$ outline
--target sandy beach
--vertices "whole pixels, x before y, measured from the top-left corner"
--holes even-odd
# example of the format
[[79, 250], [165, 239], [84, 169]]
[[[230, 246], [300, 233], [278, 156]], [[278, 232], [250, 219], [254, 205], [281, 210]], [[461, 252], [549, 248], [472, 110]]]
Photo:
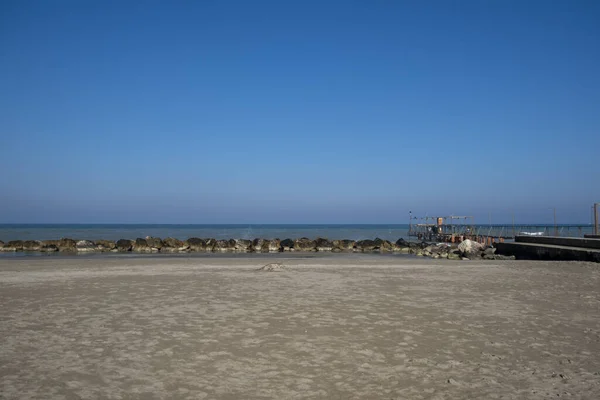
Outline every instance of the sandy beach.
[[[0, 258], [0, 399], [491, 399], [600, 399], [600, 265], [574, 262], [458, 262], [375, 255], [300, 256], [279, 254], [238, 257], [28, 257]], [[256, 271], [273, 261], [285, 265], [283, 272]]]

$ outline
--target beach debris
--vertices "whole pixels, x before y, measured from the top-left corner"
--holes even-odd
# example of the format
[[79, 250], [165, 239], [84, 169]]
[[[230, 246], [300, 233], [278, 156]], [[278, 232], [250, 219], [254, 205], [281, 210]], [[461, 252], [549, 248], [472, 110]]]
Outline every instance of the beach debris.
[[269, 263], [258, 269], [258, 271], [277, 272], [283, 271], [287, 268], [283, 264], [277, 263]]

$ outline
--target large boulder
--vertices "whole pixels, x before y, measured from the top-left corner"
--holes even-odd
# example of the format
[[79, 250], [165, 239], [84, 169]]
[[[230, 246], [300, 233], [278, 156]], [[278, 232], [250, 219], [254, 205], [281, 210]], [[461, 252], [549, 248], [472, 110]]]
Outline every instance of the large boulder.
[[106, 240], [97, 240], [96, 242], [95, 240], [96, 247], [98, 251], [104, 251], [102, 252], [112, 251], [116, 250], [116, 244], [114, 241]]
[[132, 250], [133, 245], [133, 241], [132, 241], [128, 239], [120, 239], [116, 243], [115, 242], [117, 251], [122, 252], [128, 252]]
[[145, 239], [148, 245], [152, 250], [153, 252], [157, 252], [161, 250], [161, 249], [164, 245], [163, 241], [159, 238], [148, 236]]
[[93, 252], [97, 250], [95, 243], [91, 241], [87, 240], [81, 240], [76, 243], [76, 248], [77, 252]]
[[245, 239], [239, 239], [235, 240], [234, 250], [237, 252], [251, 252], [252, 250], [252, 241]]
[[328, 252], [333, 250], [334, 246], [333, 242], [325, 238], [319, 238], [315, 239], [315, 247], [317, 251], [322, 252]]
[[392, 249], [393, 252], [397, 252], [403, 254], [408, 254], [410, 251], [410, 242], [407, 242], [404, 238], [400, 238], [393, 244]]
[[267, 240], [261, 238], [257, 238], [253, 240], [252, 245], [255, 252], [267, 252], [269, 251], [269, 247], [268, 240]]
[[43, 252], [47, 252], [49, 253], [59, 251], [59, 247], [58, 246], [59, 240], [45, 240], [41, 242], [42, 245], [40, 251]]
[[168, 237], [170, 238], [166, 238], [162, 241], [163, 243], [163, 247], [161, 248], [161, 252], [171, 252], [169, 253], [178, 252], [184, 252], [189, 249], [189, 245], [185, 244], [184, 243], [184, 242], [178, 239]]
[[280, 244], [282, 251], [293, 251], [294, 249], [294, 242], [293, 240], [288, 238], [281, 241]]
[[216, 245], [216, 239], [210, 238], [206, 239], [205, 238], [206, 247], [206, 251], [209, 252], [213, 252]]
[[366, 239], [368, 240], [361, 240], [356, 242], [356, 248], [355, 246], [356, 251], [363, 252], [370, 252], [378, 250], [379, 248], [378, 244], [375, 241]]
[[280, 240], [276, 238], [277, 239], [272, 239], [267, 241], [267, 251], [273, 253], [281, 251], [281, 242]]
[[75, 240], [68, 238], [61, 238], [58, 242], [57, 246], [58, 246], [60, 252], [73, 252], [77, 251], [77, 243]]
[[217, 240], [213, 249], [216, 252], [226, 252], [233, 251], [235, 248], [236, 243], [235, 240], [231, 239], [227, 240], [221, 239], [222, 240]]
[[356, 242], [352, 240], [345, 239], [343, 240], [332, 240], [333, 248], [335, 248], [331, 251], [335, 251], [335, 249], [339, 249], [341, 251], [353, 251]]
[[59, 249], [56, 245], [52, 244], [44, 244], [40, 250], [42, 252], [50, 253], [59, 251]]
[[483, 251], [484, 246], [481, 244], [477, 242], [473, 241], [469, 239], [466, 239], [459, 244], [458, 247], [462, 254], [468, 254], [475, 253]]
[[146, 239], [142, 238], [137, 238], [133, 244], [132, 249], [133, 252], [144, 253], [151, 253], [152, 249], [149, 245]]
[[23, 242], [23, 251], [40, 251], [42, 247], [42, 243], [41, 241], [33, 240], [28, 240]]
[[20, 240], [16, 240], [14, 241], [10, 241], [4, 246], [9, 248], [13, 248], [16, 249], [12, 251], [22, 251], [23, 249], [23, 244], [24, 242]]
[[378, 238], [377, 237], [374, 241], [376, 245], [382, 253], [383, 252], [391, 252], [393, 249], [393, 245], [390, 241]]
[[410, 242], [407, 241], [403, 238], [399, 238], [395, 243], [396, 246], [401, 247], [410, 247], [409, 244]]
[[294, 250], [297, 251], [316, 251], [316, 245], [315, 241], [305, 237], [297, 239], [294, 242]]
[[11, 252], [22, 251], [23, 249], [23, 241], [19, 240], [14, 240], [16, 241], [10, 241], [4, 244], [4, 245], [1, 249], [2, 251], [7, 252]]
[[184, 246], [188, 248], [190, 250], [188, 251], [197, 252], [203, 252], [207, 251], [207, 245], [205, 240], [200, 238], [196, 238], [194, 237], [188, 239], [184, 242]]
[[461, 255], [459, 250], [457, 249], [450, 251], [447, 256], [447, 259], [452, 260], [461, 260]]

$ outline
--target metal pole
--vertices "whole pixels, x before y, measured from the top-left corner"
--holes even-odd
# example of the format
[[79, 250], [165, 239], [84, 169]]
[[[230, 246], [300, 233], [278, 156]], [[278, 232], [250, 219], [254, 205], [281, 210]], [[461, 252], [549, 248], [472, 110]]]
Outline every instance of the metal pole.
[[556, 221], [556, 208], [553, 208], [554, 214], [554, 236], [558, 236], [557, 226]]
[[594, 203], [594, 235], [598, 235], [598, 232], [600, 232], [600, 230], [598, 227], [598, 206], [600, 206], [600, 203], [596, 203], [595, 205]]
[[513, 233], [513, 239], [516, 235], [515, 234], [515, 223], [514, 212], [512, 213], [512, 217]]

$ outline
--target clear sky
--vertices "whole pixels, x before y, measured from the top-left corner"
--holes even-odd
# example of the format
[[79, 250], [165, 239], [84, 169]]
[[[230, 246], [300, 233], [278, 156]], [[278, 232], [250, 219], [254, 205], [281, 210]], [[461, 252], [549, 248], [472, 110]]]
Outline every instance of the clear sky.
[[125, 1], [3, 0], [0, 9], [0, 223], [407, 223], [409, 209], [416, 215], [474, 215], [479, 222], [509, 222], [513, 213], [518, 222], [552, 223], [552, 207], [557, 209], [558, 223], [589, 223], [591, 203], [600, 201], [600, 2], [556, 0], [424, 1]]

